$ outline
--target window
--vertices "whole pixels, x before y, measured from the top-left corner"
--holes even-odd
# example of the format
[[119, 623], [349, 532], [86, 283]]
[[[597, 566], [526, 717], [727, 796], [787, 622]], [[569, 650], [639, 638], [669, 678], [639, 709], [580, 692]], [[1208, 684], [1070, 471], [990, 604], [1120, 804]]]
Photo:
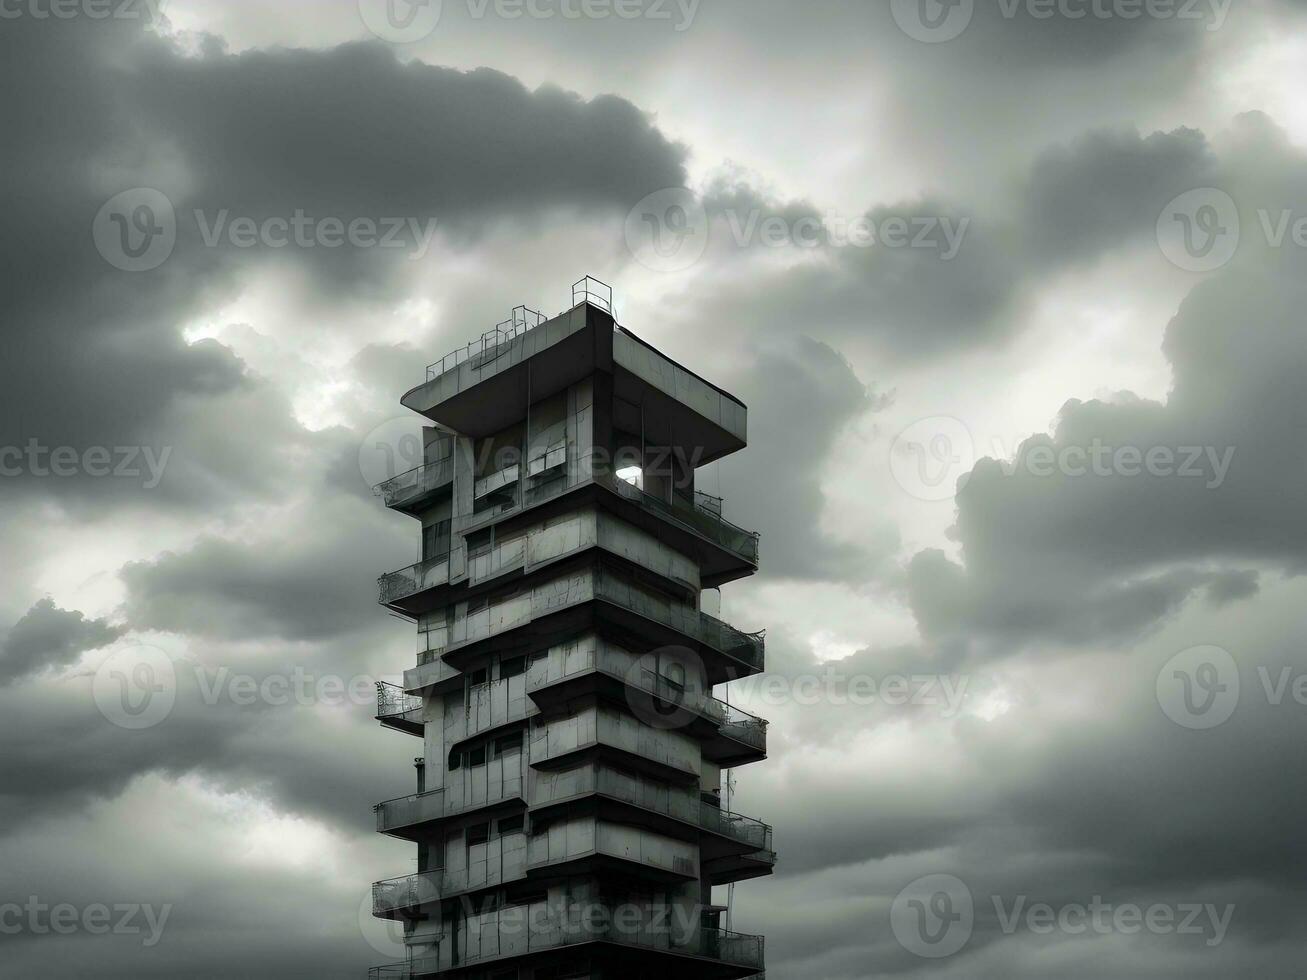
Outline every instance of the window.
[[490, 823], [485, 823], [471, 826], [466, 829], [468, 847], [488, 842], [490, 835]]
[[450, 549], [452, 520], [447, 519], [423, 528], [423, 561], [430, 561], [437, 560], [448, 556]]
[[488, 668], [480, 668], [469, 673], [469, 682], [471, 686], [475, 687], [486, 683], [488, 679]]
[[469, 767], [485, 766], [486, 762], [487, 752], [484, 746], [479, 747], [468, 750], [467, 755], [467, 763]]
[[509, 752], [521, 750], [523, 743], [523, 738], [522, 733], [518, 732], [512, 734], [503, 736], [496, 740], [495, 747], [496, 756], [502, 756]]
[[497, 828], [500, 836], [512, 833], [520, 833], [524, 830], [525, 820], [524, 816], [519, 814], [515, 816], [502, 818], [498, 821]]
[[499, 671], [501, 679], [520, 675], [524, 673], [526, 668], [526, 656], [518, 656], [510, 658], [501, 661]]

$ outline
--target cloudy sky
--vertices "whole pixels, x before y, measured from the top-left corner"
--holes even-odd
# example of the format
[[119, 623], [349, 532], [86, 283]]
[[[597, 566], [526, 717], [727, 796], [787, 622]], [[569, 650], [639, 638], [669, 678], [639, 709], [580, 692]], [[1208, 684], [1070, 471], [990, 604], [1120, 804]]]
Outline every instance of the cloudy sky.
[[[723, 590], [724, 618], [768, 635], [769, 681], [739, 685], [737, 698], [771, 720], [770, 760], [740, 772], [735, 808], [775, 825], [778, 873], [735, 890], [734, 928], [764, 935], [776, 978], [1295, 977], [1301, 975], [1307, 713], [1307, 524], [1301, 507], [1307, 476], [1307, 4], [1296, 0], [1012, 0], [796, 3], [779, 0], [447, 0], [418, 7], [369, 1], [7, 0], [0, 4], [0, 327], [0, 736], [0, 976], [357, 978], [398, 950], [365, 910], [369, 882], [413, 870], [413, 848], [372, 834], [371, 803], [411, 791], [413, 742], [376, 726], [366, 694], [413, 663], [413, 629], [375, 605], [376, 575], [415, 561], [415, 525], [384, 510], [369, 489], [412, 452], [398, 397], [437, 359], [525, 305], [556, 314], [586, 273], [612, 284], [620, 322], [749, 403], [751, 448], [700, 473], [733, 521], [763, 533], [762, 573]], [[112, 676], [155, 665], [177, 678], [160, 720], [115, 709]], [[72, 908], [61, 929], [32, 903]]]

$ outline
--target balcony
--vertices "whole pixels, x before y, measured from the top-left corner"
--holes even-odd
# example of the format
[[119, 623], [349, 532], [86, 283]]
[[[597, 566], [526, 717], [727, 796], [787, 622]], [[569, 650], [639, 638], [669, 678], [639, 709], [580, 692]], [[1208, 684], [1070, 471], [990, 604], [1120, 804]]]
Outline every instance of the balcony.
[[[765, 632], [745, 633], [705, 613], [687, 606], [661, 602], [617, 576], [601, 570], [596, 577], [595, 596], [642, 618], [658, 623], [695, 640], [739, 664], [745, 671], [732, 671], [736, 675], [762, 672], [765, 661]], [[718, 678], [709, 676], [713, 683], [719, 682]]]
[[379, 580], [379, 602], [400, 612], [415, 614], [422, 611], [422, 604], [416, 600], [420, 593], [449, 583], [449, 569], [448, 554], [443, 554], [383, 576]]
[[454, 471], [454, 457], [451, 451], [447, 456], [414, 468], [373, 487], [373, 494], [381, 497], [386, 507], [414, 516], [426, 505], [437, 490], [448, 486], [452, 483]]
[[[681, 930], [672, 925], [677, 916], [664, 914], [662, 909], [644, 908], [649, 922], [633, 923], [631, 913], [639, 908], [598, 901], [563, 906], [549, 903], [512, 907], [476, 918], [460, 936], [456, 946], [461, 952], [453, 963], [435, 958], [417, 957], [405, 964], [373, 968], [369, 977], [385, 980], [422, 977], [542, 952], [587, 944], [608, 944], [633, 956], [631, 960], [647, 965], [651, 954], [693, 958], [702, 962], [695, 975], [744, 978], [764, 969], [765, 945], [763, 937], [703, 927]], [[674, 969], [673, 962], [666, 962], [666, 970]]]
[[703, 756], [725, 768], [766, 759], [768, 722], [709, 695], [673, 682], [649, 669], [638, 669], [635, 656], [604, 648], [588, 650], [585, 656], [571, 661], [562, 671], [548, 662], [532, 665], [527, 674], [527, 695], [543, 708], [562, 704], [580, 695], [598, 692], [613, 700], [623, 699], [638, 710], [641, 706], [631, 700], [633, 696], [642, 695], [662, 702], [660, 706], [684, 709], [699, 717], [694, 721], [686, 721], [690, 732], [700, 739]]
[[721, 809], [709, 803], [701, 801], [700, 805], [699, 822], [704, 829], [743, 845], [750, 851], [772, 851], [772, 827], [755, 819]]
[[443, 870], [411, 875], [374, 883], [372, 887], [373, 903], [373, 916], [385, 918], [413, 918], [433, 906], [437, 906], [443, 894]]
[[726, 768], [766, 758], [768, 722], [709, 695], [704, 700], [702, 713], [716, 725], [715, 736], [704, 743], [704, 755]]
[[394, 834], [424, 823], [441, 819], [445, 816], [444, 797], [443, 788], [431, 791], [407, 796], [385, 801], [374, 806], [377, 833]]
[[695, 491], [693, 504], [674, 495], [670, 501], [651, 495], [628, 481], [614, 477], [595, 477], [596, 481], [645, 510], [677, 523], [711, 541], [740, 559], [755, 570], [759, 561], [760, 534], [738, 527], [721, 517], [722, 499]]
[[386, 682], [377, 682], [377, 710], [376, 719], [385, 726], [413, 735], [422, 736], [424, 732], [424, 724], [422, 718], [423, 699], [419, 696], [409, 695], [402, 688]]
[[703, 874], [714, 886], [728, 884], [758, 878], [772, 874], [777, 860], [776, 852], [769, 850], [759, 850], [742, 853], [726, 853], [716, 857], [703, 856]]
[[393, 799], [374, 805], [377, 832], [404, 839], [415, 840], [422, 825], [478, 810], [524, 802], [520, 772], [515, 772], [492, 787], [469, 791], [455, 785], [448, 791], [443, 788]]
[[431, 689], [462, 687], [462, 673], [444, 661], [441, 655], [441, 649], [418, 651], [418, 666], [404, 672], [404, 687], [406, 691], [423, 691]]

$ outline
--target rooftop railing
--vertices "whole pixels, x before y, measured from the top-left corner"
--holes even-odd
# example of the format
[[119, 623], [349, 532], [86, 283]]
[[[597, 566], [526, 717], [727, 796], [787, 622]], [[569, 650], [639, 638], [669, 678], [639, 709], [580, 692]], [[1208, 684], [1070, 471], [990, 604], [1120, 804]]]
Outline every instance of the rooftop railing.
[[522, 305], [513, 308], [511, 318], [500, 323], [476, 340], [448, 354], [440, 360], [427, 367], [426, 380], [431, 381], [466, 362], [473, 361], [476, 367], [492, 361], [500, 354], [517, 338], [545, 321], [545, 315]]

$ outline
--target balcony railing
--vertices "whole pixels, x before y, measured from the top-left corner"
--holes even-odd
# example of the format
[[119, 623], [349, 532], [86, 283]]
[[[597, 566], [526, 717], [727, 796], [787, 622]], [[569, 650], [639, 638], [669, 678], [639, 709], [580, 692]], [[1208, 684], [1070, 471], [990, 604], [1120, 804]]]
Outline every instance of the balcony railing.
[[595, 598], [605, 600], [638, 615], [668, 626], [760, 671], [764, 666], [765, 632], [745, 633], [707, 614], [688, 606], [660, 602], [622, 578], [602, 570], [596, 576]]
[[398, 475], [373, 487], [373, 493], [381, 497], [386, 507], [404, 506], [447, 483], [453, 478], [454, 458], [452, 453], [446, 457], [419, 466]]
[[439, 819], [444, 816], [444, 793], [443, 788], [423, 793], [397, 798], [374, 805], [377, 832], [386, 833], [405, 827], [410, 827], [431, 820]]
[[714, 720], [722, 734], [739, 742], [749, 745], [762, 751], [766, 751], [768, 722], [714, 697], [707, 697], [705, 701], [704, 714]]
[[429, 588], [447, 583], [449, 578], [448, 554], [420, 562], [406, 568], [390, 573], [379, 578], [379, 601], [383, 604], [394, 602]]
[[765, 632], [745, 633], [705, 613], [700, 613], [698, 637], [710, 645], [758, 670], [763, 670], [765, 661]]
[[442, 895], [443, 871], [426, 872], [373, 883], [373, 916], [385, 916], [404, 910], [417, 910], [437, 903]]
[[758, 565], [760, 536], [757, 532], [747, 531], [721, 518], [722, 499], [696, 492], [693, 505], [674, 495], [671, 502], [648, 493], [628, 481], [613, 477], [596, 477], [596, 480], [626, 498], [649, 510], [657, 512], [694, 530], [754, 565]]
[[772, 851], [772, 827], [755, 819], [721, 809], [706, 802], [700, 801], [700, 823], [705, 829], [748, 845], [758, 850]]
[[423, 705], [423, 699], [419, 696], [406, 694], [404, 690], [396, 685], [386, 682], [377, 682], [377, 718], [381, 719], [397, 716], [401, 716], [415, 710], [421, 709]]
[[659, 924], [633, 925], [627, 908], [604, 903], [581, 903], [571, 909], [542, 904], [504, 908], [495, 920], [486, 916], [476, 925], [474, 945], [461, 944], [463, 952], [451, 963], [434, 957], [417, 957], [405, 964], [374, 968], [370, 975], [375, 978], [415, 978], [522, 955], [587, 943], [606, 942], [636, 949], [690, 955], [761, 971], [765, 961], [764, 937], [700, 927], [681, 934], [667, 924], [674, 916], [656, 915]]

